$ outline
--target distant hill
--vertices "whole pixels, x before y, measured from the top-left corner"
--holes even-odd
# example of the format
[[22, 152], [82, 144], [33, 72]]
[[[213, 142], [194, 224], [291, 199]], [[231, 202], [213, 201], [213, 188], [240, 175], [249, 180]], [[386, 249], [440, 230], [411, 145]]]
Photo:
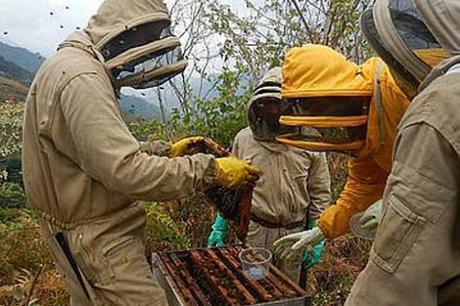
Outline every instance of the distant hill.
[[149, 120], [156, 119], [160, 118], [160, 112], [159, 107], [149, 102], [144, 99], [132, 96], [122, 95], [120, 101], [120, 107], [127, 121], [128, 120], [133, 120], [140, 119]]
[[[160, 116], [160, 111], [157, 106], [141, 98], [126, 95], [122, 95], [120, 101], [120, 107], [126, 118], [130, 120], [142, 119], [147, 120], [158, 119]], [[0, 76], [0, 103], [7, 100], [18, 101], [25, 101], [28, 91], [28, 87], [17, 81]]]
[[1, 54], [0, 56], [0, 76], [10, 79], [15, 80], [23, 84], [28, 86], [32, 81], [33, 77], [33, 74], [29, 71], [25, 69], [13, 62], [7, 61]]
[[[0, 41], [0, 102], [7, 100], [15, 100], [24, 101], [27, 95], [28, 87], [33, 79], [38, 69], [45, 59], [40, 54], [31, 52], [23, 48], [11, 46], [4, 42]], [[159, 118], [160, 111], [158, 107], [144, 99], [137, 97], [126, 95], [122, 95], [120, 101], [121, 108], [125, 116], [128, 120], [137, 119], [142, 119], [149, 120]]]
[[38, 53], [33, 53], [24, 48], [12, 46], [4, 42], [0, 41], [0, 55], [7, 61], [14, 63], [19, 66], [28, 71], [34, 75], [42, 63], [44, 62], [45, 58]]
[[21, 101], [25, 101], [28, 92], [28, 88], [23, 84], [16, 81], [12, 80], [2, 77], [0, 77], [0, 103], [7, 100]]

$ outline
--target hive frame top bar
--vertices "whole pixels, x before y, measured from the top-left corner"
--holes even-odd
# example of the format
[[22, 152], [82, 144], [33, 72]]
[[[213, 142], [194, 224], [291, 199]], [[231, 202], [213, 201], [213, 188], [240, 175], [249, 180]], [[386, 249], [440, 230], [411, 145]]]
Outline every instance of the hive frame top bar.
[[[305, 291], [292, 281], [274, 266], [270, 264], [270, 271], [266, 279], [261, 282], [249, 279], [243, 273], [237, 256], [242, 247], [241, 245], [218, 248], [204, 248], [186, 251], [182, 251], [153, 254], [153, 269], [160, 285], [165, 289], [170, 305], [213, 305], [210, 301], [214, 298], [206, 293], [210, 292], [217, 299], [232, 305], [305, 305], [308, 299]], [[233, 298], [240, 299], [245, 302], [233, 302]], [[217, 279], [215, 275], [223, 275], [223, 279]], [[253, 302], [246, 303], [249, 299]]]

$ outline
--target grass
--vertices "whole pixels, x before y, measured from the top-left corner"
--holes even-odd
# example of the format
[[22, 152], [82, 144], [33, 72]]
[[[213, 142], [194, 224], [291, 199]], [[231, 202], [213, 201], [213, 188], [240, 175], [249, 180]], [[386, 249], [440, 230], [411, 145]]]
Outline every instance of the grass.
[[24, 101], [26, 97], [28, 92], [28, 88], [22, 84], [14, 80], [13, 80], [3, 77], [0, 76], [0, 102], [8, 100], [17, 101]]
[[32, 305], [66, 305], [68, 300], [63, 281], [56, 271], [48, 249], [42, 236], [37, 223], [33, 216], [27, 210], [9, 209], [2, 209], [4, 215], [15, 216], [15, 224], [11, 221], [7, 224], [0, 224], [0, 258], [3, 258], [0, 262], [0, 305], [23, 305], [27, 296], [31, 291], [30, 289], [33, 279], [37, 272], [41, 270], [41, 272], [37, 279], [35, 287], [33, 291], [33, 299], [38, 299], [38, 303]]

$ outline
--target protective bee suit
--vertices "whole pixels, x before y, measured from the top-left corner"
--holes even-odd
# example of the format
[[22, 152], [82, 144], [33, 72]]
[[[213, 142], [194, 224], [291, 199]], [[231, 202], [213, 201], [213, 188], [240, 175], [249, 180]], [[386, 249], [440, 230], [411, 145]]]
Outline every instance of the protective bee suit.
[[[219, 159], [206, 155], [170, 159], [141, 153], [141, 146], [131, 134], [123, 121], [117, 101], [117, 91], [122, 86], [146, 88], [161, 84], [184, 70], [186, 63], [181, 56], [178, 39], [171, 34], [169, 16], [165, 4], [158, 0], [106, 0], [84, 31], [74, 33], [60, 46], [58, 52], [42, 65], [31, 87], [26, 103], [23, 139], [23, 171], [26, 191], [31, 205], [39, 215], [43, 231], [58, 269], [62, 273], [71, 297], [71, 303], [77, 305], [166, 305], [164, 292], [157, 286], [145, 257], [143, 240], [145, 220], [144, 208], [135, 200], [165, 200], [189, 196], [194, 192], [215, 184], [228, 185], [245, 182], [253, 171], [245, 163]], [[151, 153], [170, 151], [161, 146], [147, 146]], [[238, 177], [242, 180], [232, 183], [230, 179]]]
[[[375, 28], [379, 30], [383, 47], [391, 51], [392, 57], [403, 65], [407, 72], [413, 76], [419, 75], [423, 80], [418, 93], [399, 124], [395, 146], [393, 167], [383, 199], [383, 216], [380, 222], [368, 265], [358, 278], [352, 289], [346, 305], [460, 305], [460, 154], [460, 131], [459, 127], [460, 109], [460, 91], [458, 85], [460, 81], [460, 3], [454, 0], [412, 1], [385, 0], [376, 2], [373, 11]], [[417, 45], [433, 41], [440, 42], [435, 44], [433, 52], [438, 54], [439, 44], [450, 57], [430, 71], [421, 74], [421, 58], [417, 54]], [[421, 22], [413, 23], [409, 34], [404, 27], [408, 15], [415, 16]], [[426, 54], [431, 49], [425, 44]], [[404, 33], [404, 40], [399, 36]]]
[[[288, 234], [305, 230], [308, 223], [313, 226], [330, 201], [330, 177], [325, 154], [320, 152], [314, 152], [277, 143], [275, 137], [282, 128], [279, 122], [279, 115], [290, 110], [281, 108], [281, 68], [277, 67], [270, 70], [259, 83], [247, 107], [249, 127], [242, 130], [237, 134], [234, 140], [232, 154], [242, 160], [251, 160], [251, 164], [259, 168], [265, 175], [256, 183], [253, 195], [250, 226], [246, 242], [253, 247], [262, 247], [270, 249], [274, 241]], [[274, 264], [295, 281], [299, 281], [301, 260], [297, 259], [288, 261], [275, 259]], [[226, 230], [226, 224], [219, 215], [214, 225], [209, 241], [210, 246], [222, 245]], [[319, 243], [308, 258], [304, 258], [304, 264], [308, 269], [319, 261], [322, 252], [323, 244]]]
[[[349, 228], [348, 222], [351, 216], [366, 209], [382, 196], [386, 181], [391, 168], [391, 154], [396, 132], [396, 127], [409, 103], [408, 98], [396, 84], [386, 65], [378, 58], [371, 58], [360, 66], [348, 61], [345, 57], [329, 48], [321, 45], [308, 45], [291, 49], [286, 56], [283, 68], [283, 84], [282, 95], [296, 110], [294, 115], [282, 116], [279, 122], [292, 128], [291, 132], [278, 136], [277, 140], [286, 144], [318, 151], [337, 151], [349, 154], [349, 175], [345, 186], [336, 204], [325, 210], [321, 215], [317, 223], [323, 235], [329, 238], [335, 238], [348, 232]], [[313, 127], [320, 135], [309, 134], [304, 127]], [[302, 130], [295, 130], [304, 126]]]

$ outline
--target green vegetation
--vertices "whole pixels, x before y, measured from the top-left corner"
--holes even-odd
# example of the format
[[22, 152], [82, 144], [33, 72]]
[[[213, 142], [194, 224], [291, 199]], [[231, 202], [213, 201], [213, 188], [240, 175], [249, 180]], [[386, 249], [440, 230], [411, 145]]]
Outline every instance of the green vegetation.
[[133, 134], [139, 139], [146, 139], [150, 137], [150, 140], [162, 139], [165, 140], [175, 140], [182, 137], [198, 135], [205, 135], [217, 141], [224, 146], [229, 147], [238, 131], [247, 126], [245, 109], [252, 92], [252, 84], [246, 85], [242, 85], [238, 76], [240, 72], [235, 70], [233, 71], [228, 70], [218, 77], [216, 89], [218, 94], [217, 98], [209, 99], [198, 99], [189, 107], [188, 111], [184, 114], [175, 109], [172, 113], [171, 117], [165, 122], [156, 121], [144, 122], [134, 121], [130, 123], [130, 128]]
[[20, 66], [6, 60], [1, 56], [0, 57], [0, 75], [4, 76], [8, 78], [16, 80], [25, 85], [30, 84], [32, 80], [33, 76], [29, 71], [21, 67]]
[[24, 101], [27, 95], [28, 89], [26, 86], [21, 83], [20, 82], [5, 78], [1, 76], [0, 77], [0, 104], [4, 101]]

